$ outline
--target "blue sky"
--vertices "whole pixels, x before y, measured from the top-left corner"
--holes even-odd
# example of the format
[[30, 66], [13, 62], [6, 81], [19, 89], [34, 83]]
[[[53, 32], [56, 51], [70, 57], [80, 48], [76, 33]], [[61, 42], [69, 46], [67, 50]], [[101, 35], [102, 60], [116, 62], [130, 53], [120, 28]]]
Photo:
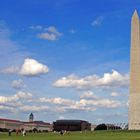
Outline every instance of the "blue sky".
[[137, 0], [99, 0], [97, 1], [89, 0], [13, 0], [2, 0], [0, 7], [0, 92], [0, 117], [5, 118], [10, 118], [23, 120], [27, 120], [30, 112], [33, 112], [36, 120], [40, 120], [51, 122], [55, 121], [57, 119], [84, 119], [94, 123], [118, 123], [127, 122], [128, 116], [129, 74], [130, 35], [131, 17], [135, 9], [139, 10], [140, 2]]

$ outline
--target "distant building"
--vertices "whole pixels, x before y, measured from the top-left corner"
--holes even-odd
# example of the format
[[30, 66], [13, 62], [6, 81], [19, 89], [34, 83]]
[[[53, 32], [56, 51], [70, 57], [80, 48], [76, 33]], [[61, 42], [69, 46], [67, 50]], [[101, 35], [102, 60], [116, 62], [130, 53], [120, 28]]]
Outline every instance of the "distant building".
[[5, 129], [21, 129], [23, 127], [23, 123], [21, 121], [17, 120], [8, 119], [0, 118], [0, 128]]
[[32, 112], [29, 116], [29, 122], [33, 122], [34, 118], [34, 116]]
[[46, 122], [40, 121], [33, 121], [34, 117], [32, 113], [31, 113], [29, 117], [29, 122], [25, 122], [17, 120], [8, 119], [2, 118], [0, 118], [0, 128], [3, 129], [13, 129], [11, 130], [16, 129], [23, 129], [28, 130], [26, 131], [37, 129], [35, 130], [42, 131], [52, 131], [53, 129], [52, 124]]
[[70, 131], [78, 131], [91, 130], [91, 125], [88, 121], [80, 120], [58, 120], [55, 122], [53, 122], [53, 125], [54, 131], [59, 131], [63, 130]]
[[40, 121], [34, 121], [32, 122], [23, 122], [23, 126], [22, 126], [25, 130], [29, 131], [30, 130], [34, 130], [35, 129], [41, 131], [52, 131], [53, 128], [51, 124], [46, 122]]

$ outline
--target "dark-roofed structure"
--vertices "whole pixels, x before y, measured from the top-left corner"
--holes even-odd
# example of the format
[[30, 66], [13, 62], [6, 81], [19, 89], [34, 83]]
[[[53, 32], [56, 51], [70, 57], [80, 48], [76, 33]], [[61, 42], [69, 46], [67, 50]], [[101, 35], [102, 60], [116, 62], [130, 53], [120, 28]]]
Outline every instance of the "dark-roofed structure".
[[59, 131], [63, 130], [70, 131], [78, 131], [91, 130], [91, 125], [88, 121], [80, 120], [56, 120], [56, 122], [53, 122], [53, 127], [54, 131]]

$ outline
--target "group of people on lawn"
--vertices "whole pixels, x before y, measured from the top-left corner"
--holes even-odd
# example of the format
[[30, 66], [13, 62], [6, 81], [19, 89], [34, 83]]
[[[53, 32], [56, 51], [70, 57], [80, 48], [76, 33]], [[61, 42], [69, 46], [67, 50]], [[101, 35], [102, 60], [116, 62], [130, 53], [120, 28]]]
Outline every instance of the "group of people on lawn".
[[[16, 135], [19, 135], [19, 133], [22, 133], [23, 136], [26, 136], [26, 130], [24, 129], [21, 130], [17, 129], [16, 131]], [[10, 129], [8, 132], [9, 136], [11, 136], [11, 135], [13, 131], [13, 130]]]

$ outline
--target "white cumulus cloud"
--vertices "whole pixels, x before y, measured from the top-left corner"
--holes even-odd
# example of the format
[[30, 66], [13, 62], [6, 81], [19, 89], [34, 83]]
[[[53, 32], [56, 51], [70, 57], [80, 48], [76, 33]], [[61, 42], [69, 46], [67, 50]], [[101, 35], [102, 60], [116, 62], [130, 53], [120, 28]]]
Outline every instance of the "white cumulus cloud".
[[30, 29], [35, 30], [42, 30], [44, 28], [40, 25], [33, 25], [29, 27]]
[[24, 112], [28, 112], [28, 113], [32, 111], [35, 112], [39, 112], [56, 113], [70, 113], [82, 111], [82, 112], [89, 111], [94, 111], [100, 108], [107, 109], [117, 108], [121, 107], [126, 107], [126, 102], [121, 101], [117, 100], [114, 100], [106, 98], [93, 98], [93, 96], [94, 94], [90, 92], [86, 92], [89, 94], [83, 94], [82, 98], [76, 99], [78, 100], [64, 98], [60, 97], [51, 98], [43, 97], [39, 97], [33, 96], [33, 94], [26, 92], [20, 91], [15, 94], [11, 96], [0, 96], [0, 111], [1, 113], [4, 109], [7, 111], [11, 111]]
[[80, 98], [91, 99], [97, 99], [99, 98], [95, 95], [96, 94], [91, 91], [85, 91], [80, 97]]
[[[48, 66], [41, 63], [34, 59], [30, 58], [26, 58], [23, 63], [20, 67], [18, 66], [13, 66], [6, 68], [0, 70], [0, 73], [5, 74], [19, 74], [25, 76], [36, 76], [50, 72], [49, 71], [49, 70]], [[18, 88], [19, 84], [21, 87], [23, 84], [24, 83], [20, 80], [18, 81], [13, 81], [12, 85], [14, 88]]]
[[15, 89], [19, 89], [18, 90], [22, 88], [26, 87], [26, 86], [23, 81], [24, 80], [18, 79], [20, 80], [16, 80], [12, 81], [12, 82], [11, 86]]
[[74, 102], [74, 101], [69, 99], [59, 98], [61, 97], [58, 97], [54, 98], [50, 98], [52, 99], [48, 98], [40, 98], [39, 101], [42, 102], [46, 102], [56, 104], [64, 105], [68, 105], [68, 106], [75, 103]]
[[55, 26], [48, 26], [50, 27], [46, 28], [47, 31], [58, 36], [61, 36], [63, 34], [59, 32], [58, 31]]
[[112, 92], [111, 95], [112, 97], [116, 97], [120, 95], [116, 92]]
[[37, 60], [29, 58], [26, 58], [24, 61], [23, 65], [22, 65], [20, 70], [19, 73], [20, 74], [26, 76], [36, 76], [42, 74], [48, 73], [49, 72], [49, 68], [45, 65], [38, 62]]
[[100, 16], [98, 17], [93, 21], [92, 21], [91, 25], [94, 27], [99, 26], [101, 25], [104, 19], [104, 17]]
[[37, 35], [39, 36], [38, 37], [41, 39], [51, 40], [52, 41], [57, 40], [57, 35], [50, 33], [41, 33]]
[[39, 33], [37, 36], [38, 38], [52, 41], [59, 39], [59, 37], [63, 34], [61, 33], [57, 30], [55, 26], [49, 26], [48, 28], [44, 28], [43, 32]]
[[19, 67], [17, 66], [10, 66], [12, 67], [5, 68], [0, 70], [0, 73], [7, 74], [13, 74], [18, 72], [19, 71]]
[[83, 88], [88, 88], [97, 87], [110, 88], [115, 87], [128, 86], [129, 82], [129, 78], [128, 74], [125, 74], [123, 75], [118, 72], [114, 70], [113, 69], [112, 73], [106, 73], [101, 77], [97, 75], [91, 75], [84, 77], [79, 77], [74, 74], [70, 75], [66, 77], [63, 77], [59, 79], [56, 82], [55, 80], [54, 86], [59, 87], [66, 87]]
[[0, 105], [7, 106], [19, 106], [23, 104], [21, 102], [28, 100], [32, 98], [32, 94], [30, 93], [26, 93], [22, 91], [20, 91], [18, 92], [12, 96], [0, 96]]
[[25, 106], [21, 106], [19, 109], [20, 111], [25, 112], [32, 112], [30, 111], [34, 112], [37, 112], [48, 111], [49, 107], [47, 106], [41, 106], [29, 105], [31, 106], [27, 105], [23, 105]]
[[90, 105], [91, 106], [92, 105], [97, 107], [110, 108], [116, 108], [122, 106], [122, 103], [119, 101], [112, 100], [108, 99], [104, 99], [92, 100], [81, 99], [79, 102], [79, 104], [81, 104], [85, 106]]

